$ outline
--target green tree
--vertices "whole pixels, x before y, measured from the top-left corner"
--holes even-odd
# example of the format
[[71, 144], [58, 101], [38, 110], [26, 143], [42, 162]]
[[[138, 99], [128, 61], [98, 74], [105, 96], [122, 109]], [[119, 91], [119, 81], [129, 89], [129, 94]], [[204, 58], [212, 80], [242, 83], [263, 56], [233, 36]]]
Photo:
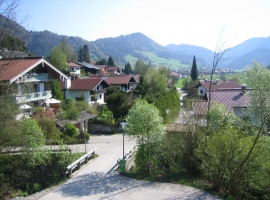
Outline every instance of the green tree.
[[155, 166], [155, 158], [151, 156], [154, 155], [155, 150], [159, 145], [163, 138], [165, 134], [163, 124], [163, 120], [158, 110], [154, 105], [150, 104], [146, 101], [141, 99], [137, 99], [129, 111], [128, 115], [125, 119], [127, 123], [126, 133], [131, 137], [136, 139], [139, 148], [136, 154], [136, 158], [135, 160], [136, 164], [136, 168], [140, 171], [148, 171], [148, 164], [151, 160]]
[[135, 64], [134, 71], [139, 74], [142, 75], [144, 75], [146, 73], [147, 69], [145, 64], [143, 60], [142, 59], [138, 59]]
[[75, 62], [76, 60], [77, 55], [76, 54], [74, 50], [68, 43], [66, 39], [66, 37], [62, 37], [61, 41], [59, 45], [59, 46], [64, 54], [66, 55], [67, 59], [67, 61], [70, 61]]
[[[203, 174], [213, 185], [216, 190], [224, 190], [237, 199], [259, 199], [270, 194], [264, 189], [270, 186], [269, 178], [265, 182], [265, 178], [270, 176], [269, 172], [270, 170], [264, 167], [270, 163], [269, 153], [270, 148], [265, 146], [269, 141], [269, 137], [262, 137], [256, 141], [257, 135], [255, 134], [256, 128], [252, 127], [245, 122], [244, 123], [238, 118], [232, 114], [228, 113], [224, 105], [213, 104], [211, 107], [207, 120], [209, 121], [206, 134], [202, 134], [199, 138], [198, 145], [195, 151], [195, 155], [200, 159], [200, 169]], [[246, 130], [244, 128], [248, 126]]]
[[84, 60], [84, 55], [83, 57], [84, 52], [83, 51], [83, 47], [80, 45], [77, 55], [77, 61], [79, 62], [83, 62]]
[[88, 47], [88, 45], [84, 45], [83, 48], [83, 61], [88, 62], [86, 63], [90, 63], [90, 55]]
[[127, 93], [122, 91], [120, 91], [116, 88], [108, 88], [106, 93], [105, 100], [107, 104], [109, 110], [112, 111], [114, 118], [118, 119], [119, 118], [123, 117], [126, 115], [127, 115], [129, 108], [130, 108], [133, 101], [132, 99], [129, 99], [129, 97]]
[[77, 127], [76, 129], [76, 125], [75, 127], [71, 122], [67, 122], [65, 125], [64, 130], [64, 134], [70, 137], [74, 137], [79, 136], [79, 131]]
[[128, 75], [132, 73], [132, 68], [129, 62], [125, 65], [124, 72], [124, 73]]
[[60, 85], [57, 80], [54, 80], [52, 83], [52, 97], [56, 98], [54, 99], [62, 100], [64, 99], [64, 95]]
[[198, 70], [196, 60], [196, 58], [194, 54], [193, 61], [193, 62], [190, 75], [192, 80], [195, 81], [198, 79]]
[[107, 63], [108, 66], [115, 66], [114, 60], [113, 60], [111, 56], [109, 56]]
[[104, 58], [100, 59], [100, 60], [96, 62], [96, 65], [106, 65], [107, 63], [106, 59]]
[[69, 70], [67, 70], [68, 65], [67, 63], [67, 59], [66, 55], [62, 52], [62, 50], [59, 46], [55, 46], [51, 51], [49, 56], [48, 57], [49, 62], [54, 66], [61, 71], [65, 73]]

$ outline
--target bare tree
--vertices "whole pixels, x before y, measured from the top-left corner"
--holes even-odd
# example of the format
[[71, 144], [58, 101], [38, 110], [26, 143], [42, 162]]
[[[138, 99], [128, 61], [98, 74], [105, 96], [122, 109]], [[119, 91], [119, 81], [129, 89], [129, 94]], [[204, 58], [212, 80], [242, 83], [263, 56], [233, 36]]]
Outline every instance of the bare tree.
[[[24, 17], [19, 16], [19, 7], [21, 4], [21, 0], [0, 0], [0, 41], [4, 41], [8, 39], [9, 38], [13, 38], [20, 39], [26, 43], [29, 35], [28, 31], [23, 27], [28, 19], [29, 19], [29, 15], [28, 15]], [[20, 42], [17, 42], [14, 47], [13, 49], [17, 51], [21, 51], [22, 45]]]
[[229, 50], [227, 42], [224, 39], [224, 34], [225, 28], [223, 28], [219, 36], [215, 50], [213, 58], [211, 74], [210, 79], [209, 93], [208, 100], [208, 107], [207, 114], [209, 114], [211, 103], [211, 92], [213, 81], [213, 75], [215, 72], [219, 64], [224, 61], [228, 59], [229, 58], [225, 58], [224, 56]]

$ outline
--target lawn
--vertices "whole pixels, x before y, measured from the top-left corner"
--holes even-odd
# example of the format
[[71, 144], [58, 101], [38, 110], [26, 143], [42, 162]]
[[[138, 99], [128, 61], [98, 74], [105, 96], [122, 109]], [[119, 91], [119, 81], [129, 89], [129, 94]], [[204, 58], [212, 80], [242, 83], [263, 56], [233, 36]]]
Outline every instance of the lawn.
[[[151, 61], [152, 65], [157, 66], [155, 65], [162, 66], [166, 66], [170, 68], [171, 69], [188, 68], [189, 66], [180, 62], [180, 61], [173, 59], [167, 59], [156, 56], [154, 53], [150, 52], [138, 52], [141, 53]], [[131, 66], [135, 66], [135, 64], [138, 58], [128, 55], [126, 55], [125, 58], [131, 65]]]

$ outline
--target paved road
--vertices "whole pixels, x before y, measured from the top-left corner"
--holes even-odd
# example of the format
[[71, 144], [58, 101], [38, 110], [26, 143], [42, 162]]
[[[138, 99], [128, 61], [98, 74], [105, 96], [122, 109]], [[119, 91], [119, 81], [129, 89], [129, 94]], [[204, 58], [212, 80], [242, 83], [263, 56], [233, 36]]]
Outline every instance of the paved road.
[[[42, 200], [48, 200], [59, 199], [72, 200], [77, 199], [84, 200], [88, 199], [95, 200], [132, 200], [145, 199], [149, 200], [153, 199], [157, 200], [162, 199], [166, 200], [187, 199], [218, 199], [218, 198], [200, 190], [185, 186], [165, 183], [158, 183], [136, 180], [121, 176], [115, 171], [116, 161], [122, 154], [122, 143], [123, 139], [121, 134], [108, 136], [91, 136], [90, 144], [86, 147], [90, 149], [96, 147], [97, 147], [97, 153], [99, 157], [91, 161], [63, 185], [40, 198]], [[135, 142], [125, 138], [125, 144], [126, 148], [130, 148]], [[83, 144], [78, 148], [84, 148]]]

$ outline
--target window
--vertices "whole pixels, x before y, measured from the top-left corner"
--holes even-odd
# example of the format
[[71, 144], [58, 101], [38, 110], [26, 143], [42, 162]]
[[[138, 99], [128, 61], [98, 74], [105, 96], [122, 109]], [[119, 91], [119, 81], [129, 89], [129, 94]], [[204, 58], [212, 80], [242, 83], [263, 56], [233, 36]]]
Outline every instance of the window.
[[203, 94], [203, 90], [201, 88], [200, 93], [201, 94]]

